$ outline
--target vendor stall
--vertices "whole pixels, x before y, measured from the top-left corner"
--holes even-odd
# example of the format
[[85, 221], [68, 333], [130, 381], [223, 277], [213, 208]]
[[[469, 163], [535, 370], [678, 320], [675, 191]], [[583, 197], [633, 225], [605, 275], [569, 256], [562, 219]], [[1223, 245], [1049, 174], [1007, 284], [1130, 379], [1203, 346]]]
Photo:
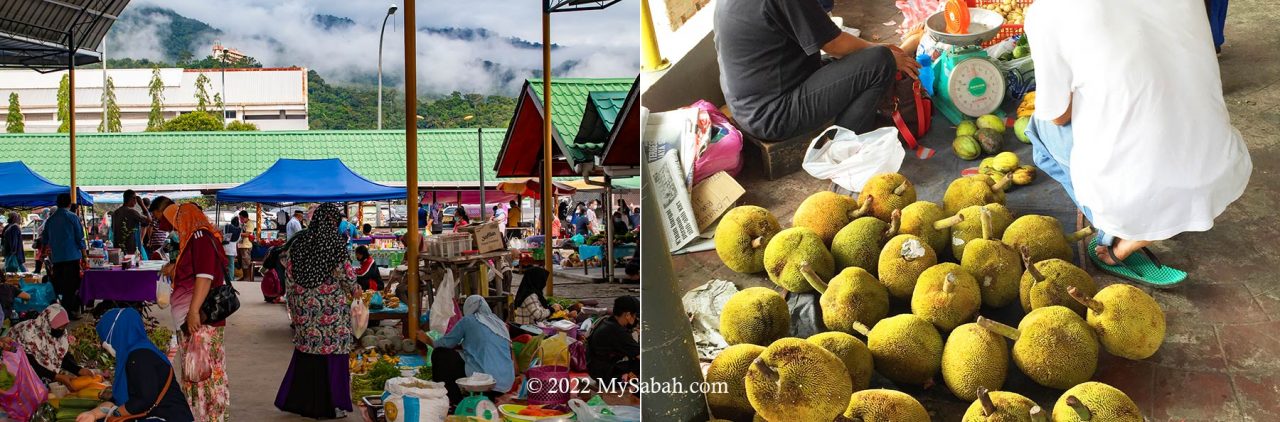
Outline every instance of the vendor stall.
[[[68, 186], [55, 184], [31, 169], [24, 163], [20, 161], [0, 162], [0, 180], [4, 180], [4, 186], [0, 188], [0, 207], [7, 208], [54, 206], [58, 195], [69, 192]], [[81, 205], [92, 205], [93, 201], [91, 196], [81, 190], [77, 189], [77, 203]]]
[[95, 301], [146, 302], [155, 302], [157, 298], [157, 285], [160, 275], [158, 271], [138, 269], [130, 270], [98, 269], [90, 269], [84, 271], [79, 294], [84, 304], [91, 304]]

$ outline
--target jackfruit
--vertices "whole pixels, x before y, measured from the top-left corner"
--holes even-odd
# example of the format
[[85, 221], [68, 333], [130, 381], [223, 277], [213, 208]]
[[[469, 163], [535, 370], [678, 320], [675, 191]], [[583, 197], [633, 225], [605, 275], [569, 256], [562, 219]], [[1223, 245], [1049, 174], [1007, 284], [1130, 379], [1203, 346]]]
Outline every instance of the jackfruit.
[[891, 216], [891, 222], [887, 223], [874, 217], [861, 217], [850, 223], [837, 233], [831, 244], [831, 251], [835, 264], [835, 269], [843, 269], [853, 267], [863, 268], [873, 275], [877, 274], [877, 263], [880, 252], [887, 241], [898, 234], [900, 219], [900, 212], [894, 212]]
[[864, 327], [872, 326], [887, 315], [889, 308], [888, 290], [864, 269], [850, 266], [831, 279], [829, 283], [824, 283], [811, 269], [801, 268], [807, 279], [822, 295], [819, 300], [824, 325], [831, 330], [852, 334], [858, 332], [854, 325], [860, 324]]
[[898, 173], [882, 173], [871, 177], [864, 186], [858, 197], [858, 202], [865, 202], [871, 199], [871, 215], [884, 221], [890, 221], [893, 210], [901, 210], [917, 200], [915, 187], [906, 177]]
[[943, 340], [935, 327], [927, 321], [915, 315], [909, 314], [902, 314], [883, 319], [872, 328], [868, 334], [868, 346], [873, 356], [874, 366], [879, 373], [895, 383], [902, 385], [929, 386], [933, 385], [933, 377], [938, 373], [941, 363], [943, 348]]
[[753, 344], [738, 344], [729, 347], [720, 352], [711, 363], [706, 372], [706, 381], [710, 384], [722, 383], [727, 387], [723, 390], [710, 389], [706, 396], [712, 414], [718, 418], [739, 422], [746, 422], [751, 420], [755, 412], [747, 399], [744, 379], [749, 368], [754, 360], [764, 351], [765, 347]]
[[1005, 231], [1002, 238], [1003, 242], [1020, 249], [1024, 245], [1030, 248], [1032, 258], [1037, 262], [1053, 258], [1060, 259], [1066, 261], [1072, 261], [1072, 250], [1069, 244], [1076, 242], [1092, 233], [1092, 229], [1088, 227], [1077, 232], [1064, 234], [1058, 220], [1052, 217], [1032, 214], [1022, 216], [1012, 222]]
[[1000, 391], [990, 391], [981, 387], [977, 393], [978, 397], [968, 409], [962, 418], [962, 422], [1030, 422], [1034, 421], [1031, 414], [1033, 408], [1040, 410], [1035, 402], [1017, 393]]
[[845, 410], [853, 390], [851, 379], [843, 362], [834, 354], [815, 344], [796, 338], [782, 338], [770, 345], [753, 363], [747, 373], [745, 382], [748, 400], [759, 415], [772, 422], [800, 422], [833, 420]]
[[844, 417], [855, 421], [870, 422], [881, 421], [890, 422], [926, 422], [931, 421], [928, 412], [916, 399], [905, 393], [898, 391], [883, 389], [874, 389], [854, 392], [849, 399], [849, 404], [844, 413]]
[[1025, 312], [1029, 312], [1034, 309], [1049, 306], [1065, 306], [1080, 315], [1085, 315], [1085, 306], [1070, 296], [1068, 288], [1074, 287], [1087, 297], [1097, 293], [1097, 285], [1087, 272], [1065, 261], [1057, 259], [1033, 262], [1026, 247], [1021, 249], [1025, 270], [1020, 281], [1019, 298]]
[[920, 274], [937, 263], [937, 255], [927, 243], [918, 237], [910, 235], [900, 234], [889, 240], [881, 251], [879, 259], [879, 278], [881, 283], [885, 285], [889, 292], [891, 297], [901, 300], [909, 300], [914, 290]]
[[994, 238], [991, 227], [992, 216], [990, 211], [978, 206], [983, 234], [981, 238], [969, 241], [965, 249], [967, 251], [961, 259], [961, 267], [972, 275], [979, 284], [983, 304], [997, 308], [1006, 306], [1018, 300], [1022, 270], [1022, 264], [1019, 253], [1011, 247]]
[[944, 382], [955, 396], [963, 400], [976, 400], [978, 388], [997, 390], [1002, 387], [1007, 375], [1009, 358], [1008, 347], [1004, 338], [973, 323], [966, 323], [956, 328], [946, 339], [941, 361], [941, 371]]
[[814, 272], [825, 279], [834, 275], [834, 260], [822, 240], [813, 230], [802, 227], [793, 227], [781, 231], [766, 245], [764, 260], [765, 269], [771, 281], [789, 291], [800, 293], [814, 291], [799, 270], [799, 265], [803, 262], [809, 263]]
[[945, 214], [953, 215], [970, 206], [981, 205], [992, 203], [1005, 204], [1004, 190], [1011, 182], [1006, 178], [997, 183], [992, 181], [988, 176], [979, 174], [962, 177], [951, 182], [945, 192], [943, 201]]
[[733, 345], [746, 343], [765, 346], [780, 338], [787, 336], [790, 332], [790, 314], [785, 299], [775, 291], [764, 287], [752, 287], [737, 292], [726, 301], [720, 316], [720, 332], [728, 344]]
[[841, 359], [849, 373], [852, 385], [854, 391], [860, 391], [868, 388], [873, 371], [873, 359], [870, 352], [865, 343], [851, 335], [841, 332], [834, 331], [812, 335], [806, 340], [831, 352]]
[[1008, 173], [1017, 169], [1019, 164], [1019, 158], [1014, 152], [1002, 152], [993, 157], [992, 168], [995, 170], [1002, 173]]
[[1059, 398], [1053, 409], [1053, 421], [1058, 422], [1093, 421], [1120, 422], [1140, 422], [1144, 420], [1137, 404], [1123, 392], [1109, 385], [1098, 382], [1085, 382], [1069, 389]]
[[980, 206], [972, 206], [964, 208], [960, 212], [964, 220], [951, 228], [951, 252], [956, 261], [962, 261], [964, 251], [969, 242], [982, 236], [980, 217], [980, 209], [987, 209], [991, 215], [991, 225], [992, 239], [1000, 239], [1004, 231], [1013, 220], [1013, 216], [1010, 210], [1002, 204], [993, 203]]
[[809, 196], [803, 201], [796, 210], [792, 220], [793, 227], [806, 227], [812, 230], [820, 236], [825, 245], [830, 245], [833, 238], [840, 229], [859, 217], [866, 215], [870, 204], [864, 203], [861, 208], [852, 196], [842, 195], [828, 191], [821, 191]]
[[1062, 306], [1050, 306], [1033, 310], [1022, 319], [1017, 329], [982, 317], [978, 318], [978, 325], [1014, 340], [1012, 352], [1013, 361], [1027, 376], [1040, 385], [1058, 389], [1066, 389], [1089, 380], [1096, 370], [1098, 358], [1098, 343], [1094, 332], [1079, 315]]
[[747, 205], [733, 208], [724, 215], [716, 229], [714, 238], [717, 253], [724, 264], [733, 271], [748, 274], [764, 271], [763, 259], [765, 248], [770, 239], [782, 229], [775, 217], [766, 209], [756, 206]]
[[951, 227], [963, 221], [963, 216], [959, 214], [948, 216], [941, 207], [934, 203], [927, 201], [919, 201], [909, 205], [902, 210], [899, 233], [915, 235], [925, 240], [936, 253], [946, 247], [951, 235]]
[[1149, 295], [1137, 288], [1126, 284], [1112, 284], [1099, 291], [1096, 295], [1089, 297], [1075, 287], [1068, 288], [1068, 293], [1079, 302], [1087, 307], [1087, 323], [1093, 327], [1105, 349], [1113, 355], [1129, 359], [1140, 360], [1154, 355], [1164, 341], [1166, 328], [1165, 315], [1159, 304]]
[[911, 300], [911, 312], [935, 325], [942, 332], [948, 332], [963, 323], [972, 320], [982, 303], [979, 286], [972, 276], [958, 265], [953, 263], [940, 263], [925, 270], [918, 279]]

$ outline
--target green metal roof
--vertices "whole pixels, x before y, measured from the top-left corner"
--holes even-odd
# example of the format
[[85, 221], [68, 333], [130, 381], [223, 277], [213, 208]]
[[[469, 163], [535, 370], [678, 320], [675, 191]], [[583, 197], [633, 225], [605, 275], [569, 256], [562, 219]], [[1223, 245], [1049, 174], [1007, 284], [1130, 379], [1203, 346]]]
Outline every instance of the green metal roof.
[[600, 118], [606, 130], [612, 130], [614, 123], [626, 100], [628, 95], [628, 91], [611, 91], [607, 92], [593, 92], [589, 94], [589, 106], [592, 106], [589, 111], [594, 110]]
[[[576, 139], [592, 93], [602, 93], [600, 99], [606, 99], [606, 93], [620, 92], [620, 99], [616, 105], [611, 104], [605, 105], [614, 109], [614, 116], [621, 107], [627, 92], [635, 82], [636, 78], [553, 78], [551, 82], [552, 96], [552, 120], [562, 147], [569, 156], [571, 165], [588, 161], [603, 148], [604, 138], [595, 143], [577, 144]], [[538, 103], [541, 104], [543, 89], [542, 79], [530, 79], [528, 83]], [[601, 101], [609, 104], [613, 101]]]
[[[375, 182], [403, 185], [405, 177], [404, 134], [399, 130], [366, 131], [259, 131], [110, 133], [77, 135], [78, 185], [89, 190], [113, 190], [117, 187], [181, 186], [207, 188], [220, 188], [245, 182], [264, 171], [279, 158], [339, 158], [354, 171]], [[506, 133], [504, 128], [486, 128], [484, 132], [484, 167], [477, 163], [477, 129], [419, 130], [419, 184], [424, 187], [476, 186], [481, 166], [488, 184], [498, 181], [493, 166]], [[0, 146], [5, 160], [20, 160], [55, 183], [69, 183], [68, 140], [67, 134], [0, 134]]]
[[575, 137], [572, 150], [574, 155], [573, 160], [577, 162], [591, 161], [594, 157], [602, 153], [607, 143], [611, 131], [617, 117], [625, 103], [628, 93], [624, 91], [597, 91], [589, 93], [580, 127]]

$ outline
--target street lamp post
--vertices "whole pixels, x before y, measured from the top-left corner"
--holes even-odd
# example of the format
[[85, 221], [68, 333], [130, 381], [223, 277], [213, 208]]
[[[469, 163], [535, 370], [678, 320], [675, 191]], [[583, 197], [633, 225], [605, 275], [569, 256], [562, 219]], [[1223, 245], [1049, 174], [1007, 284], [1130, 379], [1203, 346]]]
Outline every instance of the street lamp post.
[[394, 4], [389, 6], [383, 22], [379, 42], [378, 74], [377, 115], [377, 129], [381, 130], [383, 117], [382, 108], [382, 48], [385, 31], [385, 27], [389, 17], [397, 11], [398, 6]]
[[[485, 196], [486, 185], [484, 179], [483, 141], [483, 127], [477, 127], [477, 136], [479, 173], [479, 200], [480, 204], [479, 215], [479, 221], [483, 222], [485, 218], [485, 211], [487, 206]], [[463, 121], [472, 121], [476, 115], [467, 115], [463, 117]]]

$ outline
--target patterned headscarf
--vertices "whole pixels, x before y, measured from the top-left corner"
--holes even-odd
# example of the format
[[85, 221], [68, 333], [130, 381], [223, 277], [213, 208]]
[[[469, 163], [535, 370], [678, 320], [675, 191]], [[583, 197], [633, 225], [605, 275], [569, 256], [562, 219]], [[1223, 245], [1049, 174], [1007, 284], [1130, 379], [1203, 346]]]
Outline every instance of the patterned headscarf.
[[24, 351], [35, 358], [35, 363], [55, 373], [59, 371], [63, 358], [69, 349], [69, 345], [65, 334], [60, 337], [54, 337], [51, 332], [55, 325], [65, 328], [69, 321], [65, 309], [57, 304], [52, 304], [47, 307], [34, 319], [18, 323], [12, 327], [8, 336], [18, 341], [22, 346]]
[[182, 252], [186, 250], [190, 240], [198, 230], [203, 229], [213, 236], [216, 244], [221, 245], [222, 239], [222, 234], [208, 219], [199, 206], [191, 203], [169, 205], [163, 212], [165, 218], [177, 233], [179, 238], [179, 246], [178, 257], [183, 256]]
[[350, 261], [347, 249], [347, 240], [338, 230], [341, 214], [339, 207], [331, 202], [321, 205], [315, 210], [309, 227], [296, 235], [289, 250], [290, 268], [293, 281], [306, 288], [313, 288], [322, 284], [331, 277], [335, 269]]

